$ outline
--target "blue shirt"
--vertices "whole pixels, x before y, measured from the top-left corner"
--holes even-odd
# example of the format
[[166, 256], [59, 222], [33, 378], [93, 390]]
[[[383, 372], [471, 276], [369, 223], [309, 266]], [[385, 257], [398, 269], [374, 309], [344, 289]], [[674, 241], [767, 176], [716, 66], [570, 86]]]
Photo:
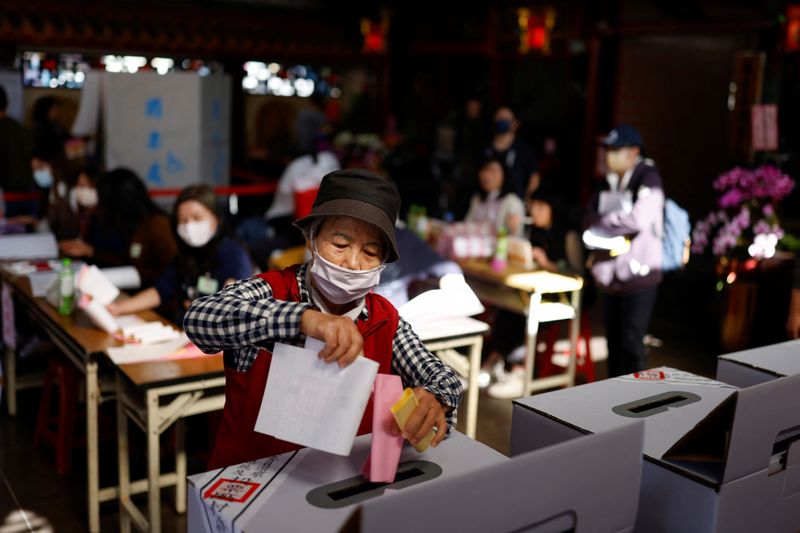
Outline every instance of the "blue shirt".
[[[226, 237], [218, 244], [211, 270], [207, 273], [202, 273], [201, 277], [207, 275], [217, 283], [214, 292], [222, 289], [226, 281], [231, 279], [238, 280], [248, 278], [253, 275], [254, 271], [249, 255], [242, 245], [235, 241]], [[192, 301], [203, 294], [198, 293], [198, 278], [182, 278], [178, 272], [178, 262], [175, 258], [157, 280], [154, 287], [158, 292], [163, 306], [174, 308], [174, 304], [177, 303], [176, 315], [171, 317], [177, 325], [182, 323], [185, 312], [184, 301]]]

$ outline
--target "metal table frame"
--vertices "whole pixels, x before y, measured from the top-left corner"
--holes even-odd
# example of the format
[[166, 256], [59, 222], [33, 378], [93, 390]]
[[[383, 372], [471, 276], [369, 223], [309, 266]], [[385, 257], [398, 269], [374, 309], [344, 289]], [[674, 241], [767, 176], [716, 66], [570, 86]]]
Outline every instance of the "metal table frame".
[[[175, 486], [175, 506], [178, 513], [186, 512], [186, 493], [187, 479], [184, 417], [220, 410], [224, 405], [224, 389], [225, 380], [224, 376], [196, 379], [180, 383], [153, 386], [148, 388], [137, 387], [129, 383], [123, 375], [123, 370], [118, 369], [116, 378], [117, 394], [117, 420], [120, 530], [125, 533], [130, 531], [131, 521], [139, 530], [157, 532], [161, 530], [161, 488]], [[131, 482], [129, 469], [128, 420], [132, 420], [147, 435], [147, 479]], [[175, 447], [175, 471], [168, 473], [160, 473], [160, 436], [174, 424], [176, 432]], [[148, 492], [148, 513], [147, 517], [132, 503], [131, 494]]]

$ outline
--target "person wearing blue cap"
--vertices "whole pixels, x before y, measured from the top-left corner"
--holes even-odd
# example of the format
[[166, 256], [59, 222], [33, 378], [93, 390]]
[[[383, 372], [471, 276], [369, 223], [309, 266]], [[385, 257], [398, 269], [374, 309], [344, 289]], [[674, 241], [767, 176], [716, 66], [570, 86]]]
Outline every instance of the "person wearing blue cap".
[[594, 250], [590, 258], [591, 270], [597, 286], [603, 294], [604, 317], [608, 347], [608, 365], [609, 377], [644, 370], [647, 366], [644, 339], [657, 297], [658, 286], [661, 280], [663, 217], [665, 199], [661, 177], [653, 162], [641, 156], [644, 145], [640, 132], [632, 126], [623, 124], [611, 130], [602, 143], [606, 149], [606, 163], [608, 172], [599, 192], [590, 201], [588, 211], [588, 228], [582, 238], [587, 247]]

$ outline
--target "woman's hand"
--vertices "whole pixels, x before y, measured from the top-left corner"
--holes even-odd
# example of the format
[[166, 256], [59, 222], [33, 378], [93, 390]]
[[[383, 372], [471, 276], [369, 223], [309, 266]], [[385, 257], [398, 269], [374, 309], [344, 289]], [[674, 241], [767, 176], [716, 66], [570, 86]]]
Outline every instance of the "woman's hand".
[[73, 257], [89, 257], [93, 256], [94, 250], [92, 246], [80, 239], [73, 239], [71, 240], [66, 240], [59, 242], [59, 250], [65, 255]]
[[447, 432], [447, 426], [444, 407], [433, 394], [421, 387], [414, 388], [414, 394], [419, 403], [407, 420], [402, 432], [394, 420], [392, 424], [392, 431], [396, 434], [401, 434], [413, 445], [417, 444], [436, 427], [436, 432], [431, 442], [431, 446], [437, 446], [444, 438]]
[[325, 342], [325, 348], [319, 352], [319, 358], [324, 359], [326, 363], [337, 362], [340, 367], [344, 367], [352, 363], [363, 352], [363, 339], [354, 322], [347, 317], [322, 313], [312, 309], [308, 309], [302, 314], [300, 329], [302, 333]]
[[538, 267], [547, 270], [551, 270], [552, 264], [551, 266], [550, 261], [544, 249], [540, 247], [533, 247], [532, 251], [532, 255], [534, 260]]

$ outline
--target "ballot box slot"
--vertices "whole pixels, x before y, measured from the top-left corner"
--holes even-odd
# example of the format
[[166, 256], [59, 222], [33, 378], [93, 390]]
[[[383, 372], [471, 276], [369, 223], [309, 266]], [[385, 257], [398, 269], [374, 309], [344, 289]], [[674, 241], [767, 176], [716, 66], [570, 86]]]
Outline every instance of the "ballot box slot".
[[355, 504], [382, 495], [387, 489], [396, 490], [411, 486], [438, 477], [442, 472], [441, 467], [429, 461], [411, 461], [399, 464], [394, 483], [373, 483], [363, 476], [357, 476], [319, 487], [309, 492], [306, 497], [307, 501], [314, 506], [325, 508], [339, 508]]
[[618, 415], [634, 418], [642, 418], [665, 412], [671, 408], [675, 408], [690, 404], [701, 400], [697, 394], [681, 391], [671, 391], [613, 407], [611, 411]]

